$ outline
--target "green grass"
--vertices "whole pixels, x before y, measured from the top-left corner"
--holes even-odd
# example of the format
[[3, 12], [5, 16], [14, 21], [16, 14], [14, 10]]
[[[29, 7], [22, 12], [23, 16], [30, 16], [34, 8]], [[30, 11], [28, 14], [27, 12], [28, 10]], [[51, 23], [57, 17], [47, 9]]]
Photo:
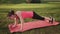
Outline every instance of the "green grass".
[[[49, 16], [47, 17], [51, 16], [55, 18], [57, 20], [55, 21], [60, 21], [60, 3], [49, 3], [45, 4], [1, 4], [0, 7], [0, 33], [3, 34], [11, 34], [8, 29], [7, 26], [9, 24], [13, 22], [8, 20], [10, 19], [7, 19], [7, 13], [11, 10], [9, 9], [14, 9], [15, 11], [20, 10], [33, 10], [38, 14], [42, 16]], [[18, 34], [60, 34], [60, 25], [56, 26], [53, 26], [44, 28], [40, 28], [27, 31], [26, 31], [22, 33], [15, 33]], [[24, 21], [32, 21], [32, 19], [27, 19]]]
[[14, 8], [14, 9], [19, 8], [17, 9], [22, 8], [48, 8], [55, 7], [59, 7], [60, 5], [56, 4], [52, 5], [54, 4], [2, 4], [1, 6], [0, 4], [0, 8], [5, 9], [3, 8], [7, 9]]

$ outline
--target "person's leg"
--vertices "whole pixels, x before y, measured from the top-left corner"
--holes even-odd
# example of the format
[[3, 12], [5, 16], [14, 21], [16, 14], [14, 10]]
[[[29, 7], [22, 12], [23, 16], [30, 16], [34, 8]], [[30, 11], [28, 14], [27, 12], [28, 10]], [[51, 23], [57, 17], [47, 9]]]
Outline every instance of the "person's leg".
[[53, 21], [55, 21], [53, 17], [45, 17], [45, 20], [50, 23], [53, 24]]
[[51, 23], [53, 23], [54, 19], [53, 18], [45, 17], [39, 16], [37, 13], [33, 12], [33, 17], [31, 18], [41, 20], [46, 20]]
[[48, 22], [51, 22], [52, 25], [55, 20], [53, 17], [52, 17], [49, 17], [52, 19]]
[[31, 18], [41, 20], [45, 20], [45, 18], [41, 16], [40, 17], [37, 13], [33, 12], [33, 17]]

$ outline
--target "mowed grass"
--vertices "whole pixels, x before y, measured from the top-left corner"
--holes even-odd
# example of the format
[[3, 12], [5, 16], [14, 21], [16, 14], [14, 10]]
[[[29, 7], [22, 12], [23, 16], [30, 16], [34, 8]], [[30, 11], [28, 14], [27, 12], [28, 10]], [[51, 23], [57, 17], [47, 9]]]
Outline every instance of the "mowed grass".
[[[34, 10], [38, 15], [45, 16], [49, 17], [50, 16], [54, 17], [56, 20], [56, 21], [60, 21], [60, 3], [50, 3], [52, 4], [48, 3], [50, 4], [46, 3], [48, 4], [1, 4], [0, 7], [0, 34], [11, 34], [8, 29], [8, 24], [12, 23], [14, 21], [7, 19], [7, 13], [11, 10], [9, 9], [14, 9], [15, 11], [20, 10]], [[56, 26], [53, 26], [44, 28], [40, 28], [27, 31], [26, 31], [22, 33], [14, 33], [17, 34], [60, 34], [60, 25]], [[32, 19], [27, 19], [24, 21], [32, 21]]]
[[15, 9], [19, 8], [17, 9], [24, 8], [46, 8], [57, 7], [55, 6], [59, 7], [60, 5], [58, 5], [59, 3], [55, 4], [1, 4], [0, 7], [1, 8], [5, 9], [3, 8], [8, 9], [13, 8]]

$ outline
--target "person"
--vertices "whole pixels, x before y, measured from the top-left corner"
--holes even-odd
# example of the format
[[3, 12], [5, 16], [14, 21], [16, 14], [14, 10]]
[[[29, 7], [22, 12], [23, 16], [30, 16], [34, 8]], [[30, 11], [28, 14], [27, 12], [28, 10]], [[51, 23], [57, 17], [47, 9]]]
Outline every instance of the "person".
[[19, 19], [20, 20], [22, 25], [24, 23], [24, 19], [29, 18], [40, 20], [45, 21], [43, 20], [48, 20], [48, 22], [53, 23], [53, 18], [45, 17], [39, 15], [33, 11], [16, 11], [16, 12], [13, 10], [11, 10], [8, 14], [8, 18], [14, 20], [15, 21], [14, 26], [14, 28], [17, 24]]

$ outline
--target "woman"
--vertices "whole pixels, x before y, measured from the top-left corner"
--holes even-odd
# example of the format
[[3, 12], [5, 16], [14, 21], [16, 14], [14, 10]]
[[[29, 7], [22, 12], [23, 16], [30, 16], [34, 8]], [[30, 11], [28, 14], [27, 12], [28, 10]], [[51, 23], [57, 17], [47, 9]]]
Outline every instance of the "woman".
[[33, 11], [18, 11], [14, 12], [14, 10], [11, 10], [8, 14], [9, 19], [11, 19], [15, 21], [15, 23], [13, 27], [15, 27], [18, 21], [19, 18], [21, 22], [21, 24], [24, 23], [24, 19], [29, 18], [40, 20], [48, 20], [48, 22], [53, 23], [53, 18], [44, 17], [40, 16], [36, 13]]

